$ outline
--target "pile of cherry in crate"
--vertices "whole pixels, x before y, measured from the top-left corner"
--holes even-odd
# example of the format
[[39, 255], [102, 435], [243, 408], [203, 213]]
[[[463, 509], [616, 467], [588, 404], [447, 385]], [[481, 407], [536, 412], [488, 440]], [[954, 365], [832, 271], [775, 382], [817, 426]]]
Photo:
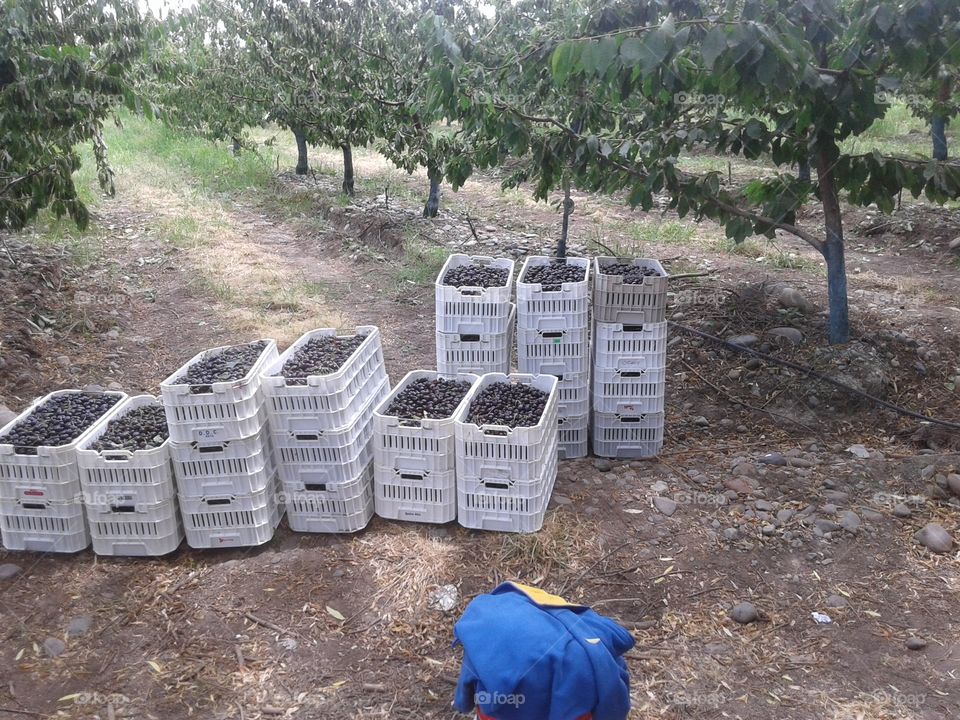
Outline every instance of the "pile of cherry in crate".
[[[558, 459], [585, 456], [590, 432], [595, 454], [611, 457], [645, 457], [657, 454], [663, 441], [666, 273], [653, 260], [527, 258], [514, 285], [514, 261], [453, 254], [436, 281], [437, 369], [412, 371], [391, 391], [377, 327], [361, 326], [344, 336], [329, 328], [309, 331], [280, 355], [273, 339], [202, 351], [160, 384], [161, 396], [63, 390], [41, 397], [0, 432], [0, 536], [6, 549], [75, 552], [90, 546], [101, 555], [158, 556], [174, 551], [184, 539], [193, 548], [260, 545], [270, 540], [285, 513], [293, 531], [347, 533], [365, 528], [374, 513], [386, 518], [441, 523], [457, 520], [467, 528], [520, 532], [540, 530], [556, 477]], [[511, 373], [515, 325], [518, 373]]]
[[[518, 374], [500, 376], [500, 383], [531, 386], [552, 379], [551, 401], [541, 412], [550, 425], [539, 431], [532, 421], [512, 415], [471, 413], [462, 433], [465, 441], [457, 446], [456, 477], [459, 521], [468, 527], [521, 531], [539, 529], [553, 487], [557, 460], [587, 456], [592, 433], [594, 454], [609, 457], [649, 457], [657, 454], [662, 444], [666, 332], [666, 273], [658, 261], [645, 259], [528, 257], [517, 276], [515, 302], [512, 290], [513, 260], [455, 254], [449, 258], [436, 281], [437, 363], [445, 374], [505, 372], [511, 365], [511, 344], [501, 338], [515, 319]], [[497, 417], [508, 417], [511, 429], [498, 428]], [[478, 428], [478, 435], [470, 436], [469, 428]]]

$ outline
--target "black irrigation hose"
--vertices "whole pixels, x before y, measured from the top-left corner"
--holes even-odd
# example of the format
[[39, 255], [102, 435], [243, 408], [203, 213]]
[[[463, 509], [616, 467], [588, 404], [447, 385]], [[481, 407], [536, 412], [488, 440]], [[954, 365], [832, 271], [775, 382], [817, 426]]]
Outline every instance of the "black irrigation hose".
[[949, 428], [956, 431], [960, 431], [960, 424], [927, 416], [886, 401], [856, 389], [824, 375], [810, 368], [754, 350], [744, 346], [731, 343], [720, 338], [673, 321], [668, 321], [670, 325], [684, 332], [710, 341], [723, 346], [730, 350], [744, 354], [750, 355], [799, 372], [834, 386], [848, 393], [862, 397], [880, 406], [905, 416]]

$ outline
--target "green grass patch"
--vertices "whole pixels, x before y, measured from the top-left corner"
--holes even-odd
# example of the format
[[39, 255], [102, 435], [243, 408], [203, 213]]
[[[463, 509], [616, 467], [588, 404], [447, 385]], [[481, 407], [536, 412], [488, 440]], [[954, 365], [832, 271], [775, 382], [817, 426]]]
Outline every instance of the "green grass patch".
[[684, 244], [690, 242], [694, 236], [694, 225], [672, 220], [660, 222], [647, 223], [643, 222], [635, 223], [630, 223], [627, 227], [628, 232], [636, 242], [644, 244]]
[[416, 286], [432, 285], [450, 253], [445, 247], [429, 245], [422, 242], [411, 242], [409, 236], [405, 241], [405, 253], [395, 277], [399, 290], [411, 285]]
[[719, 249], [723, 252], [744, 257], [777, 269], [810, 270], [818, 268], [818, 264], [794, 252], [784, 252], [772, 242], [749, 238], [739, 243], [726, 239], [720, 242]]
[[[238, 156], [234, 156], [226, 143], [215, 143], [196, 135], [172, 128], [164, 124], [123, 113], [121, 117], [122, 127], [107, 125], [104, 132], [110, 160], [118, 174], [118, 183], [123, 181], [122, 175], [142, 173], [152, 165], [161, 166], [165, 177], [150, 180], [162, 179], [164, 185], [173, 188], [184, 186], [183, 175], [187, 176], [189, 183], [202, 191], [224, 193], [264, 187], [274, 175], [268, 159], [247, 149]], [[148, 166], [143, 165], [146, 157]]]

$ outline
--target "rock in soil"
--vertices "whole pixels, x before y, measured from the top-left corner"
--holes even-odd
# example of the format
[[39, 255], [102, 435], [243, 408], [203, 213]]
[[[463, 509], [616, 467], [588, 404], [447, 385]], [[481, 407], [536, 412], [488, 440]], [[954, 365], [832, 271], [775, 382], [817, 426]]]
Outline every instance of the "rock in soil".
[[953, 474], [948, 475], [946, 482], [948, 488], [955, 496], [960, 497], [960, 474]]
[[848, 601], [844, 597], [837, 595], [832, 595], [826, 598], [825, 603], [827, 607], [834, 608], [844, 608], [848, 606]]
[[613, 468], [612, 464], [608, 459], [600, 458], [594, 461], [594, 466], [598, 471], [603, 472], [608, 472]]
[[787, 460], [780, 452], [774, 452], [762, 456], [758, 459], [758, 463], [777, 466], [783, 466], [787, 465]]
[[21, 567], [12, 563], [0, 564], [0, 580], [4, 580], [13, 578], [21, 572]]
[[759, 340], [758, 336], [751, 334], [747, 334], [743, 335], [739, 335], [726, 339], [729, 343], [746, 347], [749, 347], [756, 344]]
[[66, 647], [65, 643], [60, 639], [52, 637], [49, 637], [43, 641], [43, 646], [47, 654], [51, 657], [57, 657], [65, 651]]
[[893, 509], [893, 513], [895, 517], [902, 518], [907, 518], [911, 517], [912, 513], [911, 509], [907, 505], [903, 503], [898, 503]]
[[668, 517], [673, 515], [677, 508], [677, 504], [674, 500], [667, 498], [658, 496], [653, 498], [653, 503], [657, 510]]
[[75, 636], [84, 634], [89, 630], [92, 624], [92, 618], [89, 616], [79, 616], [70, 621], [67, 629], [68, 635]]
[[780, 327], [771, 329], [767, 333], [768, 336], [774, 338], [775, 342], [783, 343], [795, 346], [800, 345], [803, 340], [803, 335], [799, 330], [789, 327]]
[[915, 538], [919, 543], [935, 553], [945, 553], [950, 552], [953, 546], [953, 541], [950, 535], [942, 526], [937, 523], [930, 523], [915, 534]]
[[906, 640], [906, 647], [910, 650], [914, 651], [918, 651], [924, 649], [927, 645], [927, 641], [921, 638], [914, 636], [912, 636]]
[[847, 531], [851, 533], [856, 533], [860, 527], [861, 521], [858, 515], [852, 511], [846, 511], [840, 514], [840, 525]]
[[739, 624], [748, 624], [758, 620], [758, 613], [754, 605], [748, 602], [741, 602], [731, 608], [728, 613], [730, 618]]

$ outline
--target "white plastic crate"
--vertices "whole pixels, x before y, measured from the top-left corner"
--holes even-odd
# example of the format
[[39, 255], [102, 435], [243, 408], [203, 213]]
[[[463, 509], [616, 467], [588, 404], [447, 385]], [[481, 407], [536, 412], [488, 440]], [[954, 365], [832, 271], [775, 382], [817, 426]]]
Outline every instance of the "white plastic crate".
[[[385, 414], [390, 405], [399, 393], [412, 383], [420, 379], [434, 380], [441, 376], [440, 372], [427, 370], [417, 370], [408, 373], [394, 389], [374, 410], [373, 416], [374, 430], [374, 451], [375, 463], [380, 467], [414, 472], [454, 470], [455, 466], [455, 438], [454, 419], [470, 395], [469, 389], [461, 403], [448, 418], [403, 419]], [[472, 388], [479, 378], [476, 374], [465, 373], [452, 378], [470, 382]]]
[[535, 283], [523, 282], [528, 268], [554, 264], [556, 258], [544, 256], [529, 256], [523, 264], [517, 278], [517, 301], [539, 299], [568, 300], [589, 299], [589, 286], [591, 263], [590, 258], [567, 257], [564, 264], [583, 268], [584, 272], [583, 280], [563, 283], [560, 290], [552, 291], [545, 291], [541, 283]]
[[466, 421], [471, 402], [464, 403], [459, 410], [455, 422], [456, 444], [456, 466], [458, 478], [506, 478], [520, 480], [530, 480], [539, 476], [543, 468], [543, 457], [556, 454], [557, 420], [556, 377], [551, 375], [499, 374], [486, 374], [477, 382], [470, 394], [470, 401], [489, 385], [502, 382], [518, 383], [535, 387], [550, 394], [537, 426], [511, 428], [493, 425], [480, 426]]
[[619, 415], [593, 412], [593, 448], [594, 454], [601, 457], [622, 458], [633, 458], [652, 457], [658, 454], [663, 444], [664, 422], [664, 413], [657, 413], [634, 415]]
[[559, 416], [558, 421], [558, 456], [562, 459], [571, 459], [588, 456], [589, 450], [588, 443], [589, 411], [577, 416]]
[[[508, 331], [511, 293], [515, 263], [510, 259], [497, 259], [485, 256], [454, 254], [447, 259], [435, 282], [436, 316], [436, 331], [442, 333], [498, 334]], [[507, 285], [490, 288], [464, 287], [459, 288], [443, 285], [443, 278], [450, 269], [465, 265], [478, 265], [508, 269]]]
[[266, 425], [258, 433], [247, 438], [227, 440], [212, 445], [189, 443], [170, 443], [170, 451], [179, 494], [196, 497], [209, 494], [230, 493], [246, 494], [259, 492], [266, 487], [275, 474], [274, 457]]
[[459, 372], [475, 372], [472, 368], [509, 367], [514, 341], [514, 331], [516, 314], [515, 306], [510, 305], [509, 320], [506, 332], [491, 334], [449, 333], [436, 332], [435, 336], [436, 342], [437, 367], [444, 375]]
[[73, 553], [84, 549], [90, 544], [90, 537], [83, 505], [79, 502], [27, 501], [12, 501], [0, 500], [0, 535], [4, 547], [9, 550], [24, 550], [46, 552]]
[[127, 538], [93, 537], [91, 546], [95, 554], [102, 556], [157, 557], [171, 553], [178, 549], [184, 538], [182, 526], [178, 519], [176, 529], [165, 535], [146, 538]]
[[[667, 274], [663, 267], [657, 260], [642, 258], [618, 258], [606, 256], [594, 257], [594, 301], [593, 305], [594, 319], [597, 323], [621, 323], [632, 324], [661, 322], [665, 320], [668, 278]], [[656, 270], [660, 275], [645, 278], [642, 283], [628, 284], [623, 282], [623, 277], [619, 275], [606, 275], [601, 272], [602, 268], [615, 263], [626, 263]]]
[[354, 490], [349, 497], [336, 496], [344, 494], [325, 491], [315, 491], [285, 492], [285, 501], [290, 528], [297, 532], [326, 533], [348, 533], [355, 532], [365, 527], [372, 517], [374, 508], [373, 487], [373, 467], [369, 464], [350, 486]]
[[[36, 455], [16, 454], [14, 445], [4, 442], [4, 436], [16, 425], [24, 420], [36, 409], [50, 399], [58, 396], [84, 393], [79, 390], [54, 391], [37, 399], [14, 419], [0, 430], [0, 497], [11, 499], [19, 497], [63, 501], [71, 500], [79, 494], [80, 490], [76, 448], [101, 424], [108, 413], [101, 417], [70, 443], [59, 446], [41, 446], [36, 448]], [[127, 397], [125, 393], [108, 391], [102, 394], [114, 397], [120, 402]]]
[[536, 497], [526, 498], [506, 492], [494, 490], [487, 490], [476, 492], [467, 492], [462, 485], [458, 487], [457, 519], [459, 524], [466, 528], [492, 531], [526, 533], [536, 532], [541, 529], [555, 482], [557, 457], [555, 452], [552, 456], [552, 466], [547, 466], [540, 494]]
[[615, 369], [623, 367], [623, 359], [643, 358], [647, 367], [666, 367], [667, 322], [663, 322], [631, 325], [627, 324], [595, 323], [593, 349], [595, 366]]
[[160, 556], [176, 550], [183, 538], [183, 531], [177, 512], [177, 503], [174, 498], [160, 503], [120, 505], [87, 505], [87, 514], [94, 552], [103, 555]]
[[280, 485], [275, 479], [263, 490], [257, 493], [238, 495], [215, 495], [194, 498], [181, 496], [179, 500], [187, 542], [192, 548], [212, 548], [236, 546], [256, 546], [267, 542], [271, 539], [283, 513], [280, 497]]
[[665, 369], [645, 370], [627, 370], [621, 371], [597, 368], [593, 383], [593, 411], [598, 412], [620, 412], [616, 409], [623, 404], [626, 413], [641, 412], [659, 412], [663, 407], [665, 392]]
[[151, 395], [140, 395], [127, 398], [117, 405], [78, 446], [76, 451], [81, 485], [85, 504], [118, 503], [134, 502], [145, 503], [156, 503], [175, 497], [176, 492], [169, 452], [169, 440], [158, 447], [144, 450], [132, 451], [122, 449], [98, 451], [91, 448], [105, 432], [109, 422], [121, 418], [133, 409], [148, 406], [162, 407], [160, 399]]
[[261, 381], [271, 427], [274, 431], [326, 429], [342, 428], [350, 423], [386, 375], [380, 333], [376, 326], [357, 326], [352, 334], [366, 336], [361, 344], [336, 372], [325, 375], [311, 375], [304, 379], [305, 384], [295, 384], [280, 375], [283, 365], [304, 345], [314, 338], [338, 336], [336, 329], [317, 329], [305, 334], [264, 370]]
[[455, 470], [440, 471], [387, 468], [374, 466], [374, 479], [375, 510], [377, 515], [389, 519], [434, 523], [446, 523], [455, 519], [457, 504], [457, 484]]
[[260, 377], [265, 367], [278, 358], [276, 342], [267, 338], [266, 346], [248, 372], [240, 380], [219, 382], [210, 385], [210, 392], [191, 394], [191, 386], [177, 382], [190, 366], [206, 358], [222, 353], [229, 345], [200, 352], [161, 383], [160, 387], [171, 439], [175, 442], [209, 441], [214, 442], [251, 436], [262, 423], [265, 415]]
[[517, 342], [518, 358], [530, 358], [538, 360], [546, 358], [588, 358], [590, 353], [589, 327], [582, 327], [574, 329], [548, 329], [544, 330], [519, 328], [517, 332]]
[[[366, 442], [351, 448], [324, 448], [308, 445], [299, 448], [283, 447], [278, 450], [279, 461], [277, 465], [281, 480], [285, 485], [296, 484], [317, 485], [342, 483], [361, 474], [373, 460], [372, 439], [372, 425], [365, 434]], [[347, 451], [353, 451], [354, 455], [346, 456]], [[302, 460], [290, 458], [303, 458]]]

